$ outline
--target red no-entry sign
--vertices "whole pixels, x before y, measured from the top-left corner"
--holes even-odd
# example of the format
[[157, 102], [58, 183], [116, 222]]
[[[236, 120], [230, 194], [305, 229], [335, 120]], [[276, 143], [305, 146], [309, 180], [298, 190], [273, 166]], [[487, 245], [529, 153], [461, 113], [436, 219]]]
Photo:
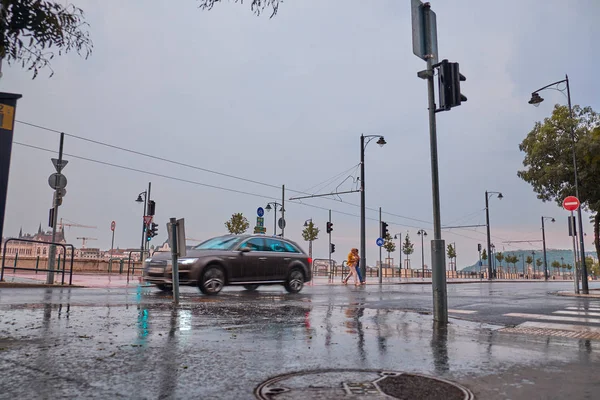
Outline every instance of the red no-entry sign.
[[580, 205], [580, 202], [577, 197], [573, 196], [567, 196], [563, 201], [563, 208], [568, 211], [574, 211], [578, 209]]

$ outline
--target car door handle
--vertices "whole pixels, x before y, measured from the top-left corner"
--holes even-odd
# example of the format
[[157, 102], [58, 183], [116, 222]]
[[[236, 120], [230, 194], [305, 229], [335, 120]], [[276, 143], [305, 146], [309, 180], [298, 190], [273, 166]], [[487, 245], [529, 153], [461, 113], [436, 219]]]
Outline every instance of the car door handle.
[[259, 257], [258, 259], [262, 261], [266, 261], [267, 259], [267, 257]]
[[287, 257], [283, 259], [285, 260], [283, 261], [288, 261], [292, 259], [288, 257]]

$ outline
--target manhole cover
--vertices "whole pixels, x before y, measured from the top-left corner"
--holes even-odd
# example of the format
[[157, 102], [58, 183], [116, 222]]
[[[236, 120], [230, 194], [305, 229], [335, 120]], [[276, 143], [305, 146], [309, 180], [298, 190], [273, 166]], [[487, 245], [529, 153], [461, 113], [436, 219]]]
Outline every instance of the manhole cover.
[[317, 370], [286, 374], [274, 377], [259, 385], [254, 392], [256, 398], [265, 400], [320, 399], [337, 399], [345, 397], [358, 398], [380, 398], [410, 400], [420, 399], [425, 400], [471, 400], [475, 398], [468, 389], [458, 384], [441, 379], [418, 374], [379, 370], [330, 369], [328, 370]]

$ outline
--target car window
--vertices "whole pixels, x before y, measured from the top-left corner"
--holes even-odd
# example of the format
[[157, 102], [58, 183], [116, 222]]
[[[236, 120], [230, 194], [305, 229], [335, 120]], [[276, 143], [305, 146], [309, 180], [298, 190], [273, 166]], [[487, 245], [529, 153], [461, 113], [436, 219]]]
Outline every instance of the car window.
[[240, 241], [240, 237], [230, 236], [224, 236], [222, 237], [218, 237], [210, 239], [202, 243], [195, 247], [195, 249], [200, 250], [230, 250]]
[[296, 247], [291, 244], [286, 242], [282, 242], [285, 248], [286, 252], [299, 253], [301, 252], [296, 248]]
[[284, 242], [280, 241], [281, 240], [267, 238], [266, 240], [267, 246], [267, 251], [280, 252], [288, 252], [288, 251], [284, 245]]
[[252, 238], [241, 244], [240, 249], [245, 248], [250, 248], [251, 251], [269, 251], [265, 249], [264, 242], [265, 241], [261, 238]]

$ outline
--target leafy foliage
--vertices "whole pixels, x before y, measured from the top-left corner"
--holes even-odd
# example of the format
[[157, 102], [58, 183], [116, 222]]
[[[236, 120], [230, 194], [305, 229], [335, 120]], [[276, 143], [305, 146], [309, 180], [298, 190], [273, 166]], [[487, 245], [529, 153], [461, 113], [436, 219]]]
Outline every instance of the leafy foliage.
[[[280, 3], [283, 3], [283, 0], [251, 0], [251, 9], [256, 15], [260, 15], [267, 7], [271, 8], [272, 10], [271, 18], [277, 14]], [[218, 4], [223, 0], [199, 0], [200, 3], [199, 8], [207, 10], [211, 10], [217, 2]], [[244, 0], [233, 0], [237, 3], [243, 4]]]
[[64, 6], [55, 1], [35, 0], [2, 0], [2, 9], [0, 13], [0, 57], [4, 57], [9, 64], [20, 63], [22, 68], [33, 71], [33, 80], [38, 74], [39, 70], [48, 67], [51, 71], [51, 77], [54, 73], [49, 63], [55, 56], [53, 48], [58, 49], [58, 55], [74, 51], [87, 59], [92, 51], [93, 44], [86, 29], [89, 25], [85, 21], [83, 11], [71, 4]]
[[[600, 210], [600, 116], [589, 107], [582, 108], [577, 105], [573, 107], [573, 118], [570, 118], [568, 106], [556, 105], [550, 117], [541, 122], [537, 122], [532, 130], [518, 147], [526, 154], [522, 164], [526, 167], [517, 173], [519, 177], [531, 184], [539, 199], [546, 201], [555, 201], [560, 205], [566, 196], [575, 194], [573, 155], [574, 151], [577, 162], [579, 197], [583, 208], [598, 214]], [[600, 229], [600, 218], [594, 218], [594, 232], [598, 233]], [[594, 242], [598, 256], [600, 257], [600, 243], [596, 234]]]
[[451, 259], [457, 258], [456, 257], [456, 251], [453, 245], [451, 244], [450, 243], [447, 247], [447, 256]]
[[481, 255], [481, 259], [485, 261], [489, 258], [488, 257], [486, 249], [484, 249]]
[[414, 253], [414, 245], [411, 241], [408, 232], [405, 236], [405, 238], [404, 242], [402, 246], [402, 251], [407, 257]]
[[537, 258], [539, 259], [536, 259], [536, 263], [537, 267], [541, 267], [543, 264], [543, 262], [541, 258]]
[[319, 230], [318, 226], [317, 228], [311, 220], [302, 232], [302, 236], [305, 241], [307, 241], [311, 242], [318, 239]]
[[246, 217], [244, 217], [242, 213], [236, 213], [232, 215], [230, 220], [224, 223], [227, 229], [230, 234], [244, 234], [249, 227], [249, 223]]
[[525, 261], [526, 261], [527, 264], [530, 265], [533, 263], [533, 258], [531, 256], [527, 256]]
[[392, 237], [388, 231], [384, 239], [384, 243], [383, 247], [384, 247], [388, 254], [388, 258], [390, 257], [390, 253], [393, 253], [396, 249], [396, 245]]
[[497, 252], [495, 255], [496, 260], [499, 262], [500, 266], [502, 266], [502, 260], [503, 262], [505, 258], [502, 252]]

